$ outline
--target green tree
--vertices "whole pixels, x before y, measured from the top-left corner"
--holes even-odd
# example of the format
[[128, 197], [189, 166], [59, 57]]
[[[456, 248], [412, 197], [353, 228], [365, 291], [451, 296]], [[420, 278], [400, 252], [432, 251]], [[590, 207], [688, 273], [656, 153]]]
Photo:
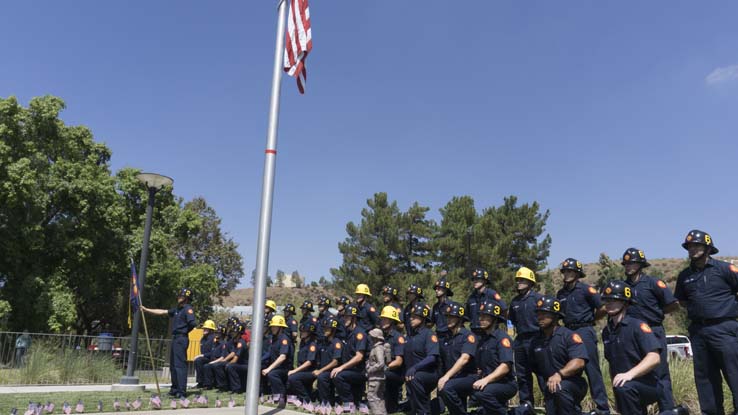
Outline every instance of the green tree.
[[613, 261], [608, 255], [601, 252], [598, 261], [596, 274], [597, 278], [596, 287], [604, 287], [609, 281], [616, 279], [621, 280], [625, 278], [624, 267], [618, 262]]
[[[474, 232], [478, 219], [477, 211], [474, 205], [474, 200], [469, 196], [461, 196], [452, 198], [443, 208], [439, 209], [441, 216], [441, 222], [432, 241], [437, 262], [441, 268], [447, 271], [446, 277], [451, 281], [453, 287], [469, 288], [470, 284], [462, 278], [468, 267], [480, 263], [474, 257], [475, 252], [473, 248]], [[461, 289], [455, 288], [456, 292], [463, 292]]]

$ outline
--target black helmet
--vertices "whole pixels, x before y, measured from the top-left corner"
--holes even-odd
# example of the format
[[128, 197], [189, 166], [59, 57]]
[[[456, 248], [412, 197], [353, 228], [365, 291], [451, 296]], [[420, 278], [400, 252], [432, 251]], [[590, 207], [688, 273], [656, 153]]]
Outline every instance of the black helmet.
[[581, 262], [576, 259], [572, 258], [566, 258], [561, 264], [560, 271], [562, 272], [566, 270], [572, 270], [578, 273], [580, 278], [584, 276], [583, 268]]
[[351, 316], [358, 317], [359, 309], [353, 304], [349, 304], [345, 306], [344, 311], [344, 316]]
[[326, 296], [322, 295], [318, 298], [317, 305], [320, 306], [325, 306], [330, 307], [331, 305], [331, 299]]
[[552, 313], [562, 318], [565, 316], [562, 305], [559, 300], [550, 296], [544, 296], [537, 301], [537, 311], [540, 311]]
[[489, 315], [497, 318], [500, 320], [506, 320], [505, 311], [499, 303], [491, 301], [485, 301], [479, 305], [479, 313]]
[[227, 333], [228, 330], [226, 326], [222, 325], [218, 325], [218, 328], [217, 332], [221, 338], [225, 337]]
[[317, 327], [318, 325], [313, 320], [309, 320], [305, 322], [300, 326], [300, 331], [305, 331], [310, 333], [313, 334], [317, 332]]
[[602, 289], [601, 298], [603, 300], [620, 300], [633, 303], [634, 301], [633, 295], [631, 287], [627, 285], [624, 281], [618, 280], [610, 280], [607, 284], [603, 290]]
[[227, 319], [227, 321], [226, 326], [227, 330], [231, 330], [239, 321], [239, 319], [233, 316], [232, 316]]
[[483, 268], [479, 267], [474, 267], [471, 271], [469, 275], [469, 278], [473, 280], [476, 279], [482, 279], [487, 283], [489, 283], [489, 274], [487, 270]]
[[301, 310], [305, 310], [305, 309], [311, 312], [315, 311], [314, 310], [312, 301], [308, 300], [305, 300], [302, 304], [300, 308]]
[[419, 285], [415, 284], [411, 284], [408, 288], [406, 292], [406, 296], [408, 294], [414, 294], [419, 298], [424, 298], [423, 292], [422, 288]]
[[646, 257], [644, 251], [631, 247], [626, 250], [623, 254], [622, 259], [622, 265], [629, 263], [639, 263], [644, 268], [650, 266], [650, 263], [647, 262]]
[[342, 305], [346, 306], [346, 305], [350, 304], [350, 298], [344, 295], [345, 296], [341, 296], [335, 300], [337, 305]]
[[382, 289], [382, 294], [385, 295], [389, 295], [396, 298], [399, 292], [399, 290], [395, 287], [391, 285], [384, 285]]
[[294, 314], [296, 313], [296, 309], [294, 305], [290, 303], [288, 303], [284, 305], [283, 312], [285, 313], [289, 313], [287, 312]]
[[330, 316], [330, 317], [325, 318], [322, 323], [321, 322], [323, 328], [336, 329], [340, 326], [338, 320], [334, 317]]
[[466, 315], [466, 311], [464, 306], [456, 302], [449, 302], [447, 306], [443, 311], [443, 314], [447, 316], [453, 316], [458, 317], [464, 320], [468, 320], [468, 316]]
[[453, 291], [451, 290], [449, 281], [447, 280], [445, 276], [435, 282], [434, 287], [434, 289], [440, 288], [444, 288], [446, 291], [446, 295], [449, 297], [453, 296]]
[[187, 300], [191, 300], [192, 296], [192, 290], [188, 288], [182, 288], [179, 290], [178, 297], [183, 297], [187, 299]]
[[710, 248], [710, 255], [716, 254], [720, 251], [714, 246], [712, 238], [709, 234], [703, 231], [694, 229], [690, 231], [685, 238], [685, 240], [681, 246], [686, 250], [689, 243], [696, 243], [704, 245]]
[[233, 328], [233, 334], [239, 336], [244, 333], [246, 327], [245, 326], [242, 322], [238, 322]]
[[430, 309], [425, 303], [419, 302], [412, 307], [410, 314], [411, 316], [413, 315], [422, 317], [427, 320], [430, 318]]

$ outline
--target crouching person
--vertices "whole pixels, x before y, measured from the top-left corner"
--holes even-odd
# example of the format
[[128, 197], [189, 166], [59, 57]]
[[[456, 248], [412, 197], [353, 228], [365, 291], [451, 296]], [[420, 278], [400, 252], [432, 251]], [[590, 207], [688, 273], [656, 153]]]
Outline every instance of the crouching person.
[[408, 337], [404, 352], [404, 361], [406, 365], [405, 379], [412, 410], [416, 415], [427, 415], [431, 414], [430, 394], [436, 387], [438, 376], [439, 345], [437, 336], [426, 326], [430, 313], [430, 309], [426, 304], [418, 302], [409, 311], [408, 321], [409, 327]]
[[227, 362], [225, 368], [228, 378], [228, 384], [232, 393], [240, 393], [245, 392], [245, 381], [248, 369], [248, 345], [241, 335], [245, 332], [245, 325], [239, 321], [234, 328], [234, 344], [232, 348], [233, 352], [233, 356]]
[[317, 369], [318, 361], [318, 355], [317, 334], [318, 326], [313, 321], [307, 320], [300, 328], [300, 347], [298, 353], [297, 367], [288, 372], [287, 391], [291, 394], [295, 395], [297, 400], [295, 403], [298, 408], [301, 407], [310, 412], [314, 409], [311, 398], [312, 390], [312, 385], [316, 378], [313, 372]]
[[475, 358], [477, 350], [477, 336], [462, 326], [467, 317], [464, 305], [451, 301], [444, 304], [440, 312], [444, 317], [447, 330], [442, 338], [443, 346], [440, 351], [442, 360], [442, 375], [437, 383], [438, 393], [447, 407], [450, 415], [466, 415], [467, 399], [473, 392], [473, 384], [478, 379]]
[[277, 402], [279, 410], [285, 408], [286, 404], [286, 389], [287, 375], [288, 371], [292, 369], [294, 350], [293, 344], [285, 330], [288, 328], [284, 316], [276, 315], [272, 317], [269, 325], [272, 335], [273, 340], [270, 346], [269, 353], [269, 359], [270, 363], [266, 368], [262, 370], [262, 375], [267, 377], [270, 385], [273, 402]]
[[483, 333], [480, 337], [476, 357], [477, 365], [481, 378], [474, 383], [473, 387], [476, 391], [474, 395], [477, 401], [482, 406], [485, 415], [507, 415], [507, 402], [516, 394], [517, 390], [513, 371], [514, 357], [511, 339], [505, 331], [499, 328], [499, 323], [506, 321], [505, 312], [498, 303], [489, 301], [479, 305], [479, 324]]

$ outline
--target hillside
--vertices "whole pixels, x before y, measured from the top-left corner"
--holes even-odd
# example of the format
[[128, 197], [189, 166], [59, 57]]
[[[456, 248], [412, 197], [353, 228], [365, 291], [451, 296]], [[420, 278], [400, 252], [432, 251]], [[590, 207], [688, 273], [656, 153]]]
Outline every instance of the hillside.
[[[309, 287], [293, 288], [267, 287], [267, 299], [273, 300], [280, 306], [286, 303], [293, 303], [298, 309], [303, 301], [307, 299], [314, 301], [321, 295], [326, 295], [333, 300], [336, 295], [331, 291], [322, 287]], [[244, 306], [252, 305], [253, 296], [253, 288], [245, 288], [232, 290], [229, 296], [223, 298], [223, 307]]]
[[[676, 281], [678, 275], [685, 267], [687, 262], [686, 258], [673, 258], [647, 259], [651, 265], [646, 272], [653, 275], [657, 275], [663, 272], [663, 278], [672, 288]], [[595, 282], [597, 278], [598, 263], [588, 263], [583, 266], [585, 274], [589, 282]], [[738, 262], [738, 257], [714, 257], [717, 259], [729, 262], [734, 261]], [[619, 264], [620, 258], [612, 258], [610, 259]]]

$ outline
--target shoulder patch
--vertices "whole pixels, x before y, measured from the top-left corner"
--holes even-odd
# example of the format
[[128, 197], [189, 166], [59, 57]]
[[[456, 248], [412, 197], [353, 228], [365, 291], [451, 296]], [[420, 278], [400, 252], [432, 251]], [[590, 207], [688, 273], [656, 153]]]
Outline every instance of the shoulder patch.
[[283, 345], [288, 345], [288, 341], [287, 339], [283, 339], [282, 342]]
[[648, 324], [644, 322], [645, 323], [641, 323], [640, 328], [644, 333], [652, 333], [652, 330]]
[[583, 341], [580, 335], [576, 333], [573, 333], [572, 338], [573, 341], [578, 344], [582, 344], [583, 342]]
[[731, 264], [729, 267], [730, 271], [734, 273], [738, 273], [738, 266]]
[[509, 339], [507, 338], [503, 338], [501, 341], [502, 346], [508, 348], [512, 347], [511, 346], [511, 343]]
[[591, 285], [588, 289], [589, 293], [593, 295], [596, 294], [597, 294], [597, 290], [593, 287]]
[[501, 298], [502, 297], [498, 294], [500, 293], [495, 293], [494, 296], [495, 299], [499, 301]]
[[356, 337], [358, 340], [362, 340], [364, 336], [363, 335], [362, 333], [357, 333]]
[[315, 352], [316, 351], [316, 347], [315, 345], [311, 345], [309, 348], [310, 353], [311, 352]]
[[370, 312], [375, 313], [373, 312], [377, 312], [376, 311], [375, 307], [371, 306], [373, 307], [370, 307]]
[[476, 339], [474, 335], [472, 334], [470, 334], [467, 338], [468, 342], [473, 344], [474, 342], [475, 344]]
[[398, 339], [398, 343], [400, 344], [404, 344], [405, 342], [405, 337], [403, 336], [399, 336]]
[[335, 345], [335, 349], [340, 349], [342, 348], [342, 344], [339, 342], [338, 341]]
[[188, 314], [193, 314], [194, 312], [192, 308], [190, 308], [187, 310]]
[[[658, 280], [657, 282], [657, 286], [663, 289], [666, 288], [666, 284], [662, 280]], [[738, 272], [738, 268], [736, 268], [734, 272]], [[731, 267], [733, 267], [732, 264]]]
[[438, 339], [436, 335], [432, 335], [431, 337], [431, 341], [434, 343], [437, 343], [438, 341]]

